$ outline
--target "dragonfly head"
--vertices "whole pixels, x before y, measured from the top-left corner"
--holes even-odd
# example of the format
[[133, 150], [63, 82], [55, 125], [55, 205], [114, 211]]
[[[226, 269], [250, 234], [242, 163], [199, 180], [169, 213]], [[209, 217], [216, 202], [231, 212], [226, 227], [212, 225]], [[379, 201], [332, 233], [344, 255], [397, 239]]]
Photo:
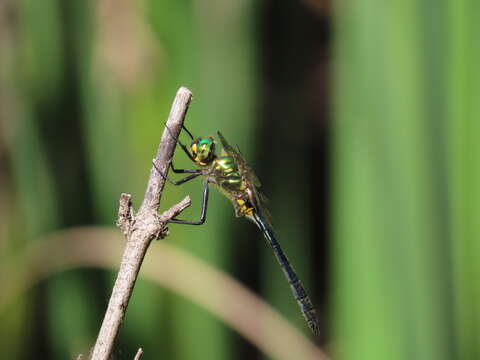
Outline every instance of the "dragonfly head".
[[198, 164], [203, 165], [207, 165], [213, 161], [215, 157], [215, 142], [212, 137], [208, 136], [209, 137], [202, 137], [198, 138], [192, 142], [190, 148], [193, 158]]

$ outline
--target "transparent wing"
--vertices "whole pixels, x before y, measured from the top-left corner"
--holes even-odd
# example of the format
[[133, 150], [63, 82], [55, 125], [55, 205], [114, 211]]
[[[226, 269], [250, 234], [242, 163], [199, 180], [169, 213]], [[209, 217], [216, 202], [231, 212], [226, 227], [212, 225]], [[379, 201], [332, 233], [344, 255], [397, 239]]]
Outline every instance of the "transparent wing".
[[249, 167], [241, 153], [232, 147], [226, 140], [222, 134], [218, 130], [218, 135], [222, 144], [224, 150], [228, 155], [233, 156], [240, 169], [248, 181], [256, 187], [258, 188], [262, 185], [258, 178], [255, 174], [253, 170]]
[[235, 153], [237, 153], [231, 145], [229, 145], [229, 144], [219, 130], [217, 133], [219, 137], [222, 144], [222, 146], [224, 150], [232, 155]]
[[227, 141], [222, 134], [218, 131], [218, 136], [222, 144], [223, 149], [226, 153], [234, 158], [242, 174], [249, 184], [249, 188], [253, 193], [253, 197], [255, 200], [255, 204], [252, 204], [256, 207], [257, 212], [268, 225], [272, 227], [271, 221], [271, 217], [267, 205], [267, 199], [258, 189], [261, 185], [261, 183], [253, 170], [248, 165], [246, 161], [242, 155], [239, 150], [234, 149]]

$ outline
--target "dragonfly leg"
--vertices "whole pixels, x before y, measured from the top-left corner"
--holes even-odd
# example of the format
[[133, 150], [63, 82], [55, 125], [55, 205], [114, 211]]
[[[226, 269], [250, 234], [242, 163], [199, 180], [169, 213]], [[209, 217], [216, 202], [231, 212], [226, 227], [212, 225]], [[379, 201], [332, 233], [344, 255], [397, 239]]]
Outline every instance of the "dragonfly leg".
[[192, 174], [181, 179], [177, 181], [172, 180], [160, 171], [156, 165], [154, 159], [152, 162], [155, 168], [164, 179], [170, 183], [174, 185], [180, 185], [189, 181], [203, 174], [202, 170], [198, 169], [175, 169], [174, 172], [183, 173], [192, 173]]
[[169, 223], [173, 223], [191, 225], [201, 225], [205, 223], [206, 217], [207, 208], [209, 195], [209, 183], [210, 182], [206, 181], [204, 187], [202, 202], [202, 207], [200, 219], [199, 221], [190, 221], [178, 219], [173, 218], [168, 221]]
[[198, 169], [176, 169], [174, 166], [173, 162], [171, 162], [171, 170], [175, 173], [196, 173], [200, 170]]
[[190, 131], [186, 128], [184, 124], [182, 122], [182, 127], [187, 133], [193, 142], [194, 138]]
[[[178, 137], [175, 137], [167, 125], [165, 123], [165, 126], [167, 130], [170, 135], [182, 149], [186, 154], [189, 157], [190, 161], [191, 159], [194, 163], [195, 161], [192, 155], [186, 146], [180, 141]], [[190, 132], [182, 125], [182, 128], [186, 130], [190, 137], [192, 137], [192, 141], [193, 139], [193, 138]]]

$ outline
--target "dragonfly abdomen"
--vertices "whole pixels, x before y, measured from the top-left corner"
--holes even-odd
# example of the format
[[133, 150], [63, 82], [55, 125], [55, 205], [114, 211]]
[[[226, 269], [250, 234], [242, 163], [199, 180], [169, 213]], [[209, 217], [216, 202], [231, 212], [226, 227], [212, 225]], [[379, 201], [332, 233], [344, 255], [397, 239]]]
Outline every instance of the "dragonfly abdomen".
[[315, 335], [319, 335], [319, 328], [314, 307], [294, 269], [275, 237], [272, 231], [255, 212], [253, 218], [256, 223], [262, 231], [269, 244], [272, 248], [275, 256], [281, 267], [290, 286], [292, 293], [300, 308], [301, 312], [310, 328]]
[[180, 142], [181, 147], [187, 154], [190, 159], [202, 168], [201, 170], [177, 169], [176, 173], [192, 173], [173, 184], [178, 185], [201, 175], [205, 177], [201, 216], [199, 221], [188, 221], [177, 219], [169, 219], [170, 222], [193, 225], [199, 225], [205, 222], [209, 190], [209, 184], [217, 186], [233, 203], [237, 217], [244, 216], [255, 222], [262, 232], [268, 243], [271, 247], [289, 283], [292, 293], [313, 333], [318, 334], [318, 324], [313, 306], [303, 286], [276, 239], [273, 232], [268, 213], [264, 206], [265, 199], [259, 191], [260, 183], [258, 179], [245, 161], [238, 148], [236, 150], [230, 146], [220, 132], [217, 132], [223, 147], [221, 155], [217, 156], [215, 152], [215, 143], [213, 137], [202, 137], [194, 140], [192, 135], [187, 131], [192, 139], [190, 151]]

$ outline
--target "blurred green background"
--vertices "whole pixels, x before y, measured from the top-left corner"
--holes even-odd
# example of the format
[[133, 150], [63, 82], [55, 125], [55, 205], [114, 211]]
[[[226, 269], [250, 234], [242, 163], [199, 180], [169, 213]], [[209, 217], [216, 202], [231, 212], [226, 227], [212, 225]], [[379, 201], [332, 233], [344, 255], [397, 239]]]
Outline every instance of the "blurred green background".
[[[480, 120], [480, 50], [478, 16], [480, 5], [472, 0], [424, 1], [255, 1], [5, 0], [0, 2], [0, 357], [11, 359], [74, 359], [80, 352], [87, 356], [94, 343], [117, 272], [95, 263], [75, 260], [87, 239], [100, 239], [88, 251], [106, 259], [101, 235], [107, 228], [117, 235], [113, 243], [121, 252], [124, 239], [114, 225], [120, 192], [132, 193], [135, 207], [141, 203], [153, 157], [176, 90], [183, 84], [195, 94], [185, 124], [196, 135], [214, 135], [219, 129], [231, 143], [238, 144], [263, 183], [280, 240], [315, 302], [321, 326], [321, 338], [310, 339], [336, 359], [480, 359], [480, 220]], [[246, 338], [196, 301], [156, 282], [139, 278], [112, 358], [132, 359], [139, 345], [145, 350], [144, 358], [193, 359], [252, 359], [269, 357], [255, 339], [266, 335], [259, 329]], [[261, 296], [305, 337], [311, 337], [277, 263], [253, 224], [235, 218], [230, 203], [213, 191], [206, 224], [200, 227], [170, 226], [171, 235], [163, 241], [212, 266]], [[189, 193], [194, 203], [181, 218], [198, 218], [200, 207], [201, 181], [178, 187], [167, 186], [160, 207], [166, 209]], [[279, 327], [266, 327], [272, 346], [289, 346], [289, 340]], [[153, 263], [162, 247], [153, 242], [147, 256]], [[175, 153], [176, 167], [190, 167], [183, 153]], [[193, 272], [188, 286], [194, 286], [205, 274]], [[221, 292], [219, 284], [211, 282], [207, 292]], [[49, 248], [53, 234], [60, 236], [57, 246]], [[300, 352], [282, 358], [312, 358]], [[73, 237], [70, 229], [85, 235]]]

